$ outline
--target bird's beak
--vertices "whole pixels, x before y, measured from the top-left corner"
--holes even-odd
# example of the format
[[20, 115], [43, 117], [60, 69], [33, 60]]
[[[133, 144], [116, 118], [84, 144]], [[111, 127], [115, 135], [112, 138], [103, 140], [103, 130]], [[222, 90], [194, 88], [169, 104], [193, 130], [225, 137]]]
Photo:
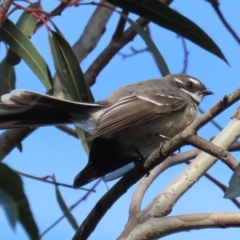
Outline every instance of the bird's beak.
[[213, 92], [208, 90], [204, 90], [203, 93], [204, 96], [209, 95], [215, 94]]

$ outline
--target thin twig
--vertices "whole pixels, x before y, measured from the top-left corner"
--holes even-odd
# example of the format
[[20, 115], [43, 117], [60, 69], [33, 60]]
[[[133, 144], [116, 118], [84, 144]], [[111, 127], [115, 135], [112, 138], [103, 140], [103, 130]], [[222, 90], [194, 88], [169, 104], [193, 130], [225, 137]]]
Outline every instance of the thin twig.
[[236, 32], [233, 29], [227, 21], [223, 15], [219, 7], [219, 1], [217, 0], [207, 0], [212, 6], [213, 8], [216, 12], [218, 16], [219, 17], [223, 24], [231, 34], [236, 41], [237, 41], [239, 45], [240, 43], [240, 39]]
[[77, 131], [65, 125], [59, 125], [55, 127], [62, 131], [73, 137], [77, 139], [79, 139], [78, 134], [75, 132]]
[[[53, 176], [49, 175], [42, 177], [38, 177], [34, 176], [24, 173], [14, 170], [17, 173], [22, 176], [33, 179], [39, 181], [47, 183], [54, 185], [62, 186], [65, 187], [73, 189], [73, 186], [71, 185], [58, 182], [55, 182], [51, 180], [46, 180], [49, 178], [53, 179], [52, 178], [52, 177]], [[78, 188], [78, 189], [86, 191], [91, 191], [91, 189], [83, 188]]]
[[[97, 185], [101, 182], [101, 179], [99, 179], [93, 186], [90, 190], [89, 192], [88, 192], [80, 199], [75, 203], [69, 207], [70, 212], [71, 211], [76, 207], [83, 201], [87, 199], [87, 198], [90, 194], [92, 192], [96, 192], [95, 187], [96, 189]], [[58, 219], [45, 230], [41, 233], [39, 237], [41, 238], [44, 235], [54, 227], [62, 220], [65, 218], [65, 215], [63, 215]]]
[[0, 28], [1, 28], [5, 20], [6, 15], [13, 1], [14, 0], [3, 0], [0, 6]]

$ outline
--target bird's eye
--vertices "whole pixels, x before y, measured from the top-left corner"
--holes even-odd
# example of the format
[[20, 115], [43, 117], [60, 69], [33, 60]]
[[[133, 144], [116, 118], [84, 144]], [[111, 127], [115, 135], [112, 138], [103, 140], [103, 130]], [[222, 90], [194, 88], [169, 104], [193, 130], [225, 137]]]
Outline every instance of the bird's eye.
[[193, 90], [195, 86], [193, 82], [187, 82], [187, 87], [192, 90]]

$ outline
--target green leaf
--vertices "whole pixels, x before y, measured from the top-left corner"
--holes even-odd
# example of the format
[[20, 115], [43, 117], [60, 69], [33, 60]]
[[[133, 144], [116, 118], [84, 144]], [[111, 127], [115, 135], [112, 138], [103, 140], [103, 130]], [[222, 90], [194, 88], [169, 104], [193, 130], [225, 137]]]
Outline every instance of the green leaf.
[[[92, 94], [84, 79], [82, 71], [80, 67], [77, 59], [71, 47], [68, 43], [62, 36], [62, 35], [56, 32], [52, 31], [52, 36], [49, 35], [49, 42], [57, 74], [60, 80], [62, 86], [65, 91], [63, 91], [65, 99], [81, 102], [94, 102]], [[81, 140], [86, 153], [89, 153], [89, 150], [92, 143], [85, 141], [89, 134], [85, 132], [80, 128], [76, 127], [77, 134]]]
[[10, 64], [8, 63], [7, 58], [4, 58], [0, 64], [0, 96], [2, 96], [4, 94], [8, 93], [15, 88], [16, 77], [14, 67]]
[[[78, 229], [78, 224], [76, 220], [70, 211], [65, 202], [57, 185], [55, 185], [55, 186], [57, 201], [64, 215], [69, 222], [71, 226], [72, 226], [75, 231]], [[55, 182], [55, 179], [54, 180]]]
[[7, 18], [0, 30], [0, 36], [20, 58], [22, 58], [35, 74], [42, 82], [49, 91], [52, 87], [52, 80], [50, 72], [48, 67], [45, 61], [36, 49], [27, 36], [24, 35], [21, 30], [8, 19]]
[[11, 197], [10, 197], [0, 189], [0, 204], [3, 208], [5, 211], [7, 218], [9, 222], [9, 223], [13, 229], [15, 228], [17, 220], [18, 220], [18, 210], [15, 203], [14, 202]]
[[229, 199], [235, 198], [240, 196], [240, 163], [234, 172], [230, 180], [229, 185], [229, 186], [226, 191], [224, 197], [227, 198], [231, 198]]
[[170, 74], [170, 72], [166, 62], [153, 41], [152, 40], [151, 38], [142, 27], [137, 24], [131, 19], [126, 15], [122, 13], [117, 11], [124, 19], [130, 23], [130, 24], [138, 34], [142, 37], [149, 49], [151, 51], [155, 58], [155, 60], [163, 76]]
[[18, 219], [25, 229], [27, 233], [30, 237], [32, 240], [36, 240], [39, 239], [39, 235], [38, 228], [35, 222], [26, 196], [24, 192], [22, 181], [18, 174], [16, 173], [12, 170], [6, 165], [2, 163], [0, 163], [0, 190], [6, 194], [12, 201], [9, 202], [10, 205], [13, 202], [18, 212]]
[[59, 33], [52, 31], [52, 36], [53, 37], [49, 36], [49, 40], [53, 58], [57, 73], [60, 79], [62, 84], [70, 95], [71, 99], [75, 101], [89, 102], [93, 102], [92, 96], [90, 92], [89, 86], [87, 86], [83, 76], [83, 74], [75, 54], [69, 44]]
[[129, 11], [137, 14], [153, 22], [182, 36], [186, 38], [201, 47], [217, 56], [227, 62], [225, 57], [220, 49], [217, 45], [201, 28], [192, 21], [187, 18], [169, 7], [158, 0], [143, 1], [135, 0], [106, 0], [109, 2], [120, 7]]
[[[30, 12], [24, 11], [17, 22], [16, 25], [27, 37], [31, 37], [33, 33], [35, 28], [38, 21], [38, 19], [32, 14]], [[40, 7], [40, 2], [34, 2], [36, 3], [32, 3], [26, 8], [32, 9], [36, 9]]]

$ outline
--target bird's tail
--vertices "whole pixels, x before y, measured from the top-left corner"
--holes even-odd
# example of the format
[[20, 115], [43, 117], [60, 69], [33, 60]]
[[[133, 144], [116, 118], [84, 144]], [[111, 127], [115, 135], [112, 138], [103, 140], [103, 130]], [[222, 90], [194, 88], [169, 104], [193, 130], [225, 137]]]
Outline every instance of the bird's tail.
[[0, 109], [0, 129], [23, 127], [29, 127], [49, 125], [53, 125], [64, 124], [74, 122], [79, 120], [73, 118], [77, 116], [80, 118], [80, 121], [85, 118], [87, 120], [90, 114], [97, 110], [101, 108], [98, 104], [82, 103], [76, 102], [60, 99], [50, 96], [45, 95], [30, 91], [20, 90], [13, 90], [11, 93], [3, 95], [1, 98]]

